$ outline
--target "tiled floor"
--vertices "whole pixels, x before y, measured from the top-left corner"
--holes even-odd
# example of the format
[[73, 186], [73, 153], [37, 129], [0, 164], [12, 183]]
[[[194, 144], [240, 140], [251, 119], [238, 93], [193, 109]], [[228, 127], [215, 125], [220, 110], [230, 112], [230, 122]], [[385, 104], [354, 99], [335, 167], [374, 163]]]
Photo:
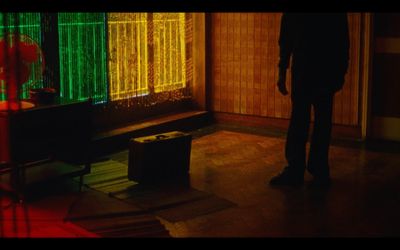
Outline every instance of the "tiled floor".
[[[184, 221], [172, 222], [159, 218], [173, 237], [289, 237], [293, 236], [316, 237], [320, 236], [347, 237], [400, 236], [400, 213], [400, 150], [384, 150], [380, 152], [364, 149], [361, 144], [334, 144], [330, 150], [331, 173], [334, 185], [328, 190], [317, 190], [309, 188], [307, 184], [311, 178], [307, 173], [305, 187], [295, 188], [273, 188], [267, 185], [268, 180], [285, 166], [284, 147], [285, 139], [283, 135], [273, 136], [267, 133], [252, 133], [255, 131], [241, 130], [231, 131], [214, 127], [196, 131], [192, 144], [190, 174], [190, 183], [193, 188], [214, 194], [233, 202], [236, 206]], [[74, 192], [45, 195], [28, 205], [31, 230], [31, 236], [43, 234], [40, 230], [47, 226], [61, 225], [70, 205], [81, 194]], [[10, 218], [12, 209], [3, 207], [1, 218], [3, 222]], [[91, 232], [74, 230], [73, 237], [89, 237]], [[2, 229], [3, 236], [13, 236], [12, 232]], [[18, 215], [18, 221], [22, 222], [22, 209]], [[12, 226], [11, 220], [2, 225]], [[40, 216], [45, 210], [46, 218]], [[8, 202], [3, 197], [3, 203]]]

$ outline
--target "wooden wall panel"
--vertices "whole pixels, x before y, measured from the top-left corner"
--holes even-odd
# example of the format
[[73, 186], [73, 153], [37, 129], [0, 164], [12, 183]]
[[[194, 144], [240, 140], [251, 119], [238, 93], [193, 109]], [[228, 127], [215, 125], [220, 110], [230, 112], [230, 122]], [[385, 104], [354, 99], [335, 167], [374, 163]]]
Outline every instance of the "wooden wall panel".
[[260, 14], [261, 18], [261, 34], [260, 38], [261, 42], [260, 55], [261, 56], [260, 61], [261, 65], [260, 66], [261, 70], [260, 81], [260, 89], [261, 93], [260, 94], [261, 98], [260, 102], [261, 116], [266, 117], [268, 116], [268, 105], [269, 95], [267, 83], [268, 75], [268, 64], [269, 62], [267, 58], [267, 51], [269, 39], [268, 38], [267, 32], [268, 20], [268, 16], [266, 15]]
[[220, 95], [221, 91], [221, 14], [218, 13], [214, 14], [212, 19], [213, 21], [213, 27], [211, 31], [211, 35], [213, 38], [213, 55], [212, 53], [213, 62], [211, 76], [212, 81], [213, 85], [212, 84], [211, 103], [211, 108], [214, 110], [221, 110], [221, 104], [220, 106], [221, 99]]
[[[282, 96], [276, 88], [276, 83], [278, 75], [279, 46], [278, 44], [281, 13], [214, 13], [210, 15], [212, 21], [211, 30], [211, 49], [210, 53], [212, 66], [211, 84], [213, 111], [237, 114], [242, 114], [274, 118], [281, 118], [286, 119], [290, 118], [291, 104], [289, 96]], [[348, 13], [350, 37], [350, 64], [344, 87], [335, 97], [333, 120], [335, 124], [354, 126], [359, 126], [359, 112], [360, 84], [359, 79], [361, 23], [361, 14], [357, 13]], [[287, 75], [288, 87], [290, 91], [290, 74]]]
[[[276, 87], [276, 83], [278, 78], [278, 65], [277, 67], [279, 60], [279, 47], [277, 42], [279, 39], [279, 31], [281, 15], [277, 15], [275, 14], [271, 20], [271, 23], [272, 29], [268, 31], [271, 35], [271, 42], [273, 43], [269, 52], [271, 56], [272, 66], [275, 69], [271, 72], [272, 77], [270, 83], [272, 88], [269, 90], [274, 92], [275, 104], [275, 117], [278, 118], [287, 118], [289, 117], [284, 117], [282, 111], [283, 107], [282, 106], [282, 100], [285, 98], [290, 98], [287, 96], [282, 96], [281, 94]], [[288, 81], [287, 85], [291, 84]]]
[[233, 51], [230, 52], [233, 53], [234, 59], [234, 113], [240, 113], [240, 105], [241, 107], [240, 98], [240, 75], [241, 71], [240, 70], [241, 64], [240, 59], [241, 61], [240, 54], [241, 43], [240, 34], [241, 31], [240, 26], [240, 15], [236, 14], [235, 13], [233, 22], [234, 26], [234, 46]]
[[248, 39], [247, 62], [248, 67], [247, 68], [247, 85], [246, 90], [247, 88], [246, 99], [247, 99], [246, 106], [246, 114], [254, 114], [254, 97], [255, 93], [254, 84], [254, 65], [255, 67], [254, 56], [255, 43], [254, 34], [254, 13], [251, 13], [247, 14], [248, 21], [247, 22], [247, 35]]
[[[267, 117], [278, 117], [275, 113], [275, 93], [276, 87], [275, 82], [276, 80], [274, 75], [278, 66], [274, 64], [274, 51], [279, 50], [278, 43], [278, 39], [274, 37], [275, 32], [273, 31], [278, 28], [274, 26], [274, 19], [277, 19], [276, 14], [267, 15], [267, 23], [265, 33], [268, 40], [267, 45], [267, 48], [262, 48], [266, 50], [266, 55], [267, 65], [266, 63], [267, 71], [267, 75], [266, 82], [261, 83], [267, 85]], [[263, 64], [262, 67], [266, 67]]]
[[228, 19], [228, 14], [222, 14], [221, 17], [221, 62], [220, 60], [221, 66], [221, 83], [220, 81], [221, 89], [221, 94], [220, 92], [221, 98], [221, 106], [220, 111], [225, 112], [227, 112], [227, 85], [228, 81], [227, 72], [228, 71], [227, 58], [229, 53], [227, 53], [228, 49], [227, 36]]
[[360, 54], [361, 20], [361, 14], [355, 13], [349, 13], [348, 16], [349, 25], [350, 45], [350, 60], [349, 65], [348, 72], [346, 76], [346, 81], [342, 90], [336, 94], [335, 98], [334, 109], [333, 122], [337, 124], [348, 125], [359, 125], [359, 101], [360, 89], [359, 87], [361, 83], [359, 81]]
[[259, 116], [261, 115], [261, 38], [260, 40], [261, 32], [261, 15], [258, 13], [254, 13], [254, 71], [253, 75], [254, 83], [253, 110], [253, 114]]
[[349, 72], [350, 79], [347, 79], [347, 84], [351, 86], [351, 93], [350, 98], [351, 102], [350, 107], [350, 125], [358, 125], [361, 120], [361, 113], [359, 114], [361, 104], [360, 100], [361, 86], [360, 74], [361, 60], [361, 45], [362, 47], [361, 38], [361, 14], [350, 13], [349, 16], [349, 22], [351, 25], [350, 27], [351, 41], [350, 53], [352, 65]]
[[241, 42], [240, 51], [240, 59], [241, 57], [240, 64], [241, 62], [240, 69], [240, 73], [241, 71], [240, 78], [240, 113], [242, 114], [246, 114], [247, 110], [246, 111], [247, 101], [247, 72], [248, 68], [247, 55], [248, 51], [247, 50], [248, 45], [247, 26], [247, 14], [245, 13], [239, 13], [240, 17], [240, 24], [241, 28], [240, 37]]
[[[228, 68], [227, 71], [227, 86], [226, 90], [227, 94], [227, 112], [231, 112], [230, 113], [234, 112], [234, 77], [233, 73], [234, 69], [234, 54], [232, 53], [228, 53], [227, 58], [226, 57], [227, 61], [226, 64]], [[227, 19], [227, 47], [228, 51], [233, 51], [234, 45], [234, 13], [229, 13]]]

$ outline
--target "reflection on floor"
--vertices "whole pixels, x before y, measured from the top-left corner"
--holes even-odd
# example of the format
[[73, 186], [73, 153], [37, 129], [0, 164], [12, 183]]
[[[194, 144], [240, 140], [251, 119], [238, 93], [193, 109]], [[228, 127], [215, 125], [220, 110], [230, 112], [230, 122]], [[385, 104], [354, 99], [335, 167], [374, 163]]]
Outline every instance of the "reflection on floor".
[[[6, 197], [2, 197], [2, 211], [0, 218], [2, 227], [0, 232], [3, 237], [27, 236], [62, 237], [141, 237], [143, 230], [150, 227], [137, 227], [132, 225], [133, 216], [143, 215], [152, 229], [156, 228], [155, 218], [159, 221], [172, 237], [275, 237], [280, 236], [329, 237], [352, 236], [361, 237], [384, 236], [400, 236], [398, 211], [400, 211], [400, 155], [398, 150], [367, 150], [360, 144], [334, 143], [330, 151], [330, 159], [333, 184], [329, 191], [311, 189], [307, 184], [311, 178], [306, 172], [304, 188], [273, 188], [267, 185], [268, 180], [280, 171], [285, 164], [284, 153], [284, 135], [276, 135], [245, 130], [229, 129], [214, 126], [195, 131], [192, 145], [189, 187], [200, 201], [204, 197], [212, 196], [234, 204], [220, 209], [208, 211], [205, 205], [198, 205], [194, 202], [184, 203], [188, 206], [182, 210], [191, 216], [177, 217], [175, 211], [173, 219], [168, 219], [172, 210], [166, 212], [154, 205], [152, 210], [145, 206], [157, 199], [161, 205], [167, 204], [168, 209], [179, 208], [178, 196], [162, 201], [158, 193], [141, 194], [141, 199], [131, 203], [124, 199], [125, 192], [118, 192], [111, 197], [102, 192], [87, 188], [81, 193], [76, 192], [76, 186], [70, 182], [60, 191], [55, 190], [27, 202], [27, 209], [22, 209], [21, 203], [13, 210]], [[127, 152], [123, 151], [104, 158], [127, 165]], [[152, 237], [164, 237], [168, 234], [160, 234], [161, 230], [157, 231]], [[92, 209], [76, 209], [82, 200], [86, 202], [79, 205]], [[114, 225], [113, 230], [109, 231], [110, 223]], [[195, 213], [196, 209], [203, 212]], [[89, 218], [92, 222], [86, 223]]]

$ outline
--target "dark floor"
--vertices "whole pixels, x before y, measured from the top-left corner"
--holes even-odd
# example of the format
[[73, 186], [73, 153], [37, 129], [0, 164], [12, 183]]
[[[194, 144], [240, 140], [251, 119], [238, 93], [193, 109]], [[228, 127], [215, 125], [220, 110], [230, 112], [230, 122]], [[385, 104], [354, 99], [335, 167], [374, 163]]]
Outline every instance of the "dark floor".
[[[398, 144], [383, 144], [389, 147], [367, 147], [361, 143], [335, 140], [330, 151], [331, 173], [334, 185], [328, 190], [318, 190], [307, 187], [311, 177], [306, 173], [304, 187], [296, 188], [274, 188], [267, 185], [269, 179], [280, 171], [285, 164], [284, 151], [285, 135], [279, 133], [235, 127], [212, 126], [193, 132], [194, 138], [192, 144], [190, 174], [190, 184], [193, 189], [210, 193], [234, 203], [234, 206], [182, 221], [172, 222], [155, 215], [167, 229], [172, 237], [356, 237], [365, 237], [400, 236], [400, 156]], [[42, 228], [64, 228], [59, 233], [65, 237], [96, 237], [93, 233], [70, 224], [67, 231], [64, 220], [72, 203], [86, 192], [81, 193], [71, 192], [60, 195], [49, 195], [28, 204], [31, 236], [46, 236]], [[11, 207], [4, 205], [2, 213], [3, 229], [3, 236], [14, 236], [4, 229], [11, 226]], [[16, 221], [23, 224], [23, 210], [19, 209]], [[123, 153], [117, 153], [118, 157], [127, 158]], [[8, 200], [4, 198], [1, 203], [6, 204]], [[40, 216], [46, 211], [46, 217]]]

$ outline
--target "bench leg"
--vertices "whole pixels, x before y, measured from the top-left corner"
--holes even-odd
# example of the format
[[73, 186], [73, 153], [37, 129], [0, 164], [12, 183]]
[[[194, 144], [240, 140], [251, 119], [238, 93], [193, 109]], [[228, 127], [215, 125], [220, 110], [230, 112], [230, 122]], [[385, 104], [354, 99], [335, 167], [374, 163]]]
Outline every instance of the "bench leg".
[[80, 176], [79, 187], [79, 192], [81, 192], [82, 191], [83, 179], [84, 176], [82, 175]]

